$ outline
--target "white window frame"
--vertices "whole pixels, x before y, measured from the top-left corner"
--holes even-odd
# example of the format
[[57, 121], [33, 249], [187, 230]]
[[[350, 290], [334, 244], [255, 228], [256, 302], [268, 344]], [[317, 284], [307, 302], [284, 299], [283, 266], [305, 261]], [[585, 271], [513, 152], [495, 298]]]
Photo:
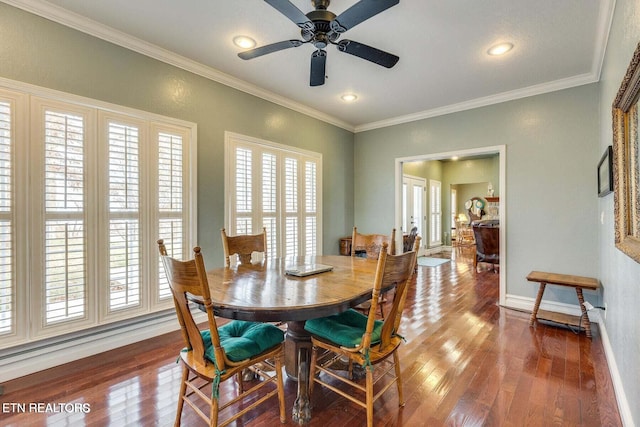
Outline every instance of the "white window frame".
[[[309, 255], [307, 243], [305, 239], [306, 221], [307, 217], [315, 217], [316, 224], [315, 237], [315, 255], [322, 255], [322, 154], [231, 132], [225, 132], [225, 226], [229, 235], [238, 234], [236, 228], [236, 219], [242, 216], [250, 217], [252, 228], [251, 234], [261, 233], [263, 225], [262, 200], [261, 196], [262, 174], [261, 161], [257, 158], [263, 153], [275, 154], [276, 158], [276, 184], [277, 188], [275, 221], [277, 230], [285, 230], [285, 223], [287, 218], [297, 218], [298, 222], [297, 241], [297, 254], [285, 253], [285, 233], [279, 231], [274, 239], [268, 232], [269, 257], [285, 257]], [[254, 154], [252, 162], [252, 208], [251, 212], [240, 215], [236, 212], [235, 201], [236, 178], [235, 171], [235, 152], [238, 147], [250, 150]], [[297, 203], [298, 209], [296, 213], [287, 212], [284, 195], [285, 191], [284, 171], [286, 158], [297, 159]], [[315, 194], [316, 208], [315, 212], [307, 212], [306, 207], [306, 200], [307, 190], [305, 186], [305, 166], [307, 162], [315, 162]]]
[[[159, 220], [164, 215], [158, 211], [157, 182], [158, 167], [157, 150], [157, 132], [169, 132], [182, 139], [182, 236], [182, 252], [172, 255], [186, 258], [197, 239], [196, 155], [197, 151], [197, 124], [5, 79], [0, 79], [0, 100], [12, 102], [12, 137], [13, 147], [12, 184], [13, 204], [12, 208], [13, 236], [12, 270], [14, 284], [13, 331], [0, 335], [0, 349], [11, 347], [140, 316], [171, 309], [173, 302], [171, 296], [159, 297], [158, 284], [161, 280], [157, 245]], [[41, 118], [45, 109], [80, 114], [84, 119], [84, 210], [82, 214], [85, 230], [85, 243], [84, 248], [85, 276], [84, 315], [80, 318], [47, 325], [44, 316], [44, 263], [43, 158], [43, 124]], [[109, 287], [104, 285], [109, 279], [108, 253], [109, 217], [105, 210], [108, 204], [108, 189], [104, 180], [109, 171], [105, 151], [106, 136], [103, 131], [107, 119], [121, 120], [141, 127], [140, 156], [145, 162], [141, 166], [145, 190], [140, 189], [140, 214], [141, 289], [140, 304], [122, 309], [109, 311]]]
[[12, 246], [11, 261], [12, 315], [10, 332], [1, 335], [0, 347], [9, 347], [27, 340], [29, 319], [26, 301], [28, 290], [27, 286], [18, 286], [19, 283], [29, 283], [30, 271], [28, 267], [29, 255], [27, 245], [19, 244], [19, 230], [27, 230], [28, 220], [29, 204], [27, 192], [17, 190], [25, 187], [29, 181], [30, 171], [28, 158], [29, 154], [28, 145], [29, 128], [28, 123], [28, 95], [24, 93], [0, 86], [0, 100], [8, 103], [11, 109], [10, 132], [10, 139], [12, 144], [11, 189], [13, 203], [10, 210], [2, 218], [11, 221], [12, 227]]

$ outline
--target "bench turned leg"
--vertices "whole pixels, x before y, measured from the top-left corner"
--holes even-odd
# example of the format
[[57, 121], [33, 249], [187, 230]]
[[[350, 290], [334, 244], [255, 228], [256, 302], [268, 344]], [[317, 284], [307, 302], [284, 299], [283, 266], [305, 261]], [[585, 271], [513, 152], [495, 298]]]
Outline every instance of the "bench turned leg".
[[538, 312], [546, 285], [546, 283], [541, 282], [539, 288], [536, 300], [533, 309], [530, 319], [529, 326], [533, 326], [535, 324]]
[[582, 315], [580, 319], [580, 324], [579, 326], [584, 328], [587, 337], [591, 338], [592, 336], [589, 318], [588, 316], [586, 307], [584, 305], [584, 300], [583, 295], [582, 288], [576, 286], [576, 292], [579, 303], [581, 309]]

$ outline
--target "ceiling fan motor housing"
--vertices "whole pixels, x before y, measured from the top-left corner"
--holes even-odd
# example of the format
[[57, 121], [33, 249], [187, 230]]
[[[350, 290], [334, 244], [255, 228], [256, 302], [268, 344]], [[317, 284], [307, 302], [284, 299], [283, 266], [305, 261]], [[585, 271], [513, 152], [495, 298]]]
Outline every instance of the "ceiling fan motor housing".
[[312, 31], [304, 28], [301, 30], [301, 34], [304, 40], [312, 42], [316, 48], [321, 49], [325, 48], [329, 43], [335, 41], [341, 35], [338, 33], [332, 32], [330, 22], [334, 20], [336, 16], [334, 13], [326, 10], [314, 10], [305, 15], [313, 23], [315, 28]]

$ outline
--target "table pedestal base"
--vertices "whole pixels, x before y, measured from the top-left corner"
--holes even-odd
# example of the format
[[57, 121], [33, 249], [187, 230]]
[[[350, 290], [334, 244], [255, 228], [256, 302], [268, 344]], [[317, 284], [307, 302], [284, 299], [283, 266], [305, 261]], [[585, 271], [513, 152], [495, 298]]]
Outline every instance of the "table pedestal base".
[[310, 423], [311, 417], [311, 409], [309, 393], [309, 374], [310, 353], [312, 349], [310, 334], [304, 330], [304, 321], [288, 322], [287, 332], [285, 339], [285, 370], [288, 376], [298, 382], [298, 393], [292, 409], [292, 418], [294, 422], [301, 425]]

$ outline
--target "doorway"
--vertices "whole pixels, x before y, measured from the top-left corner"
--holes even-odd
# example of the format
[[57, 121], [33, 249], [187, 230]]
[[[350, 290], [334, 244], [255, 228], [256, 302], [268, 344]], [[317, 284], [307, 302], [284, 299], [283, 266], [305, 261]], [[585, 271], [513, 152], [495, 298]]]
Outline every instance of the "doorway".
[[[499, 216], [501, 232], [500, 233], [500, 242], [501, 252], [499, 268], [499, 304], [504, 306], [506, 299], [506, 275], [507, 255], [506, 236], [507, 232], [506, 213], [507, 198], [506, 185], [506, 145], [494, 146], [440, 153], [420, 155], [395, 159], [395, 228], [400, 229], [405, 223], [403, 206], [404, 200], [404, 166], [413, 162], [421, 162], [437, 160], [444, 161], [450, 160], [456, 157], [460, 161], [488, 156], [497, 156], [499, 165], [499, 177], [497, 186], [500, 190], [500, 203]], [[401, 244], [402, 234], [398, 233], [397, 240], [396, 245]]]

